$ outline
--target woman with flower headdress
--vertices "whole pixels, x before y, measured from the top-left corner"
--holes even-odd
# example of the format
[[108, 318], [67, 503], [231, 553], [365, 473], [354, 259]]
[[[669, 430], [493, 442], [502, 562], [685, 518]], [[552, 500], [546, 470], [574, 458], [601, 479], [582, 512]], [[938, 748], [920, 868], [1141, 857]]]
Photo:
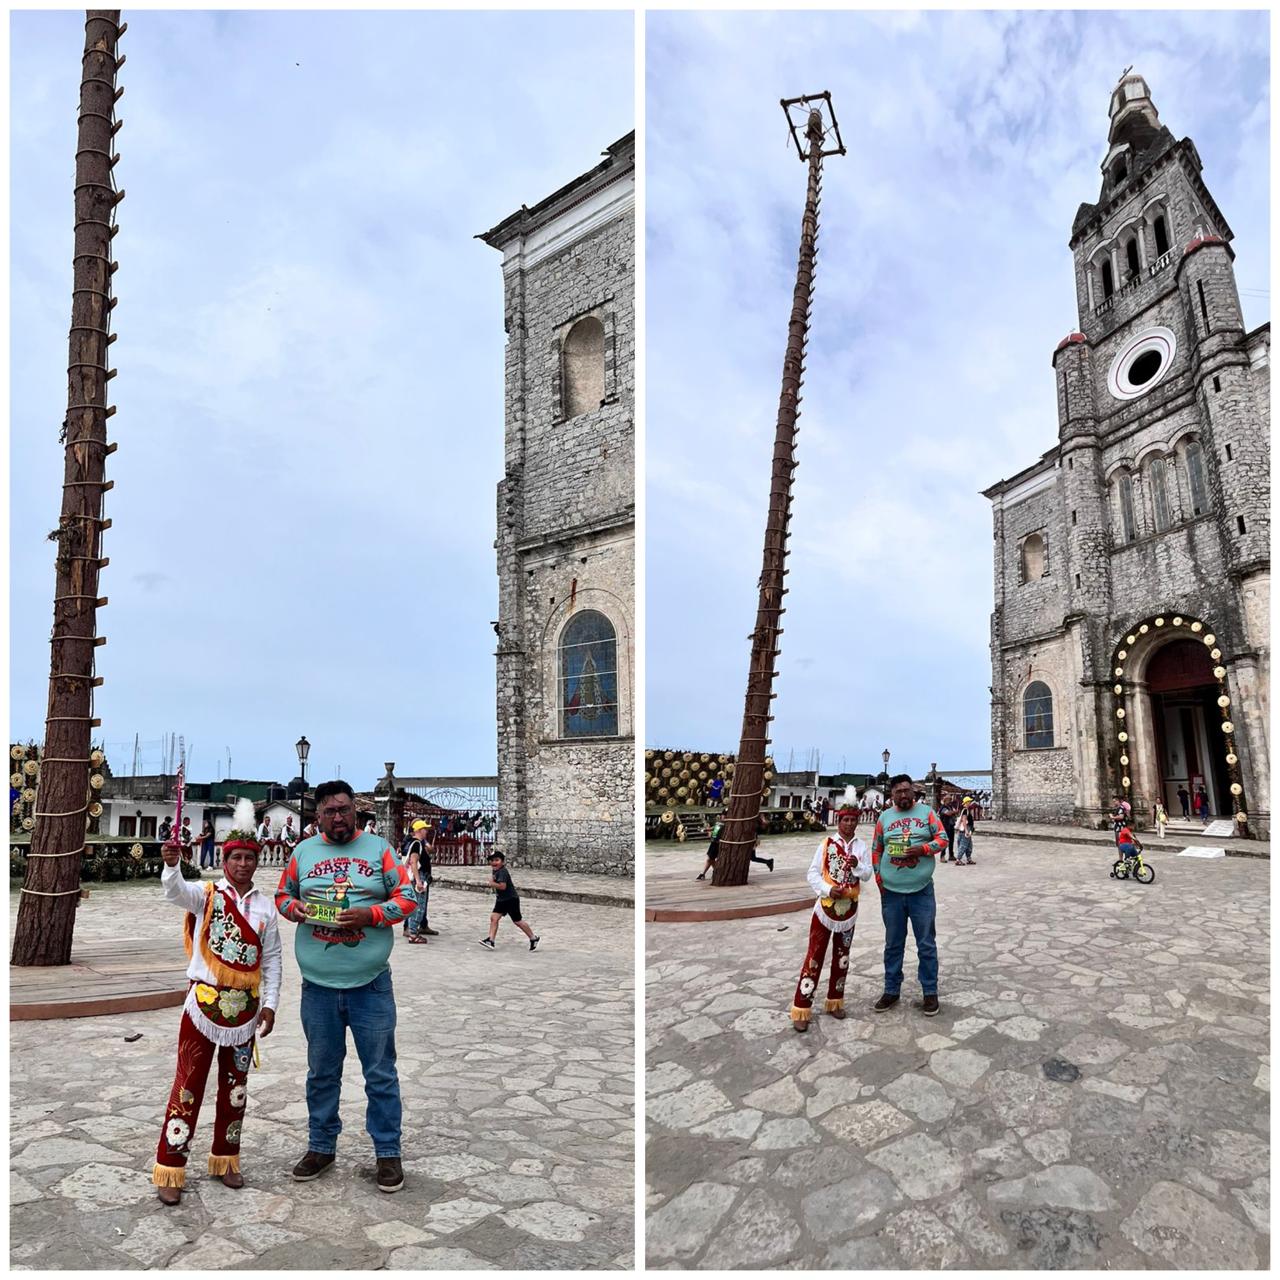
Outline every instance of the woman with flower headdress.
[[164, 1204], [179, 1204], [190, 1146], [213, 1058], [217, 1056], [217, 1091], [214, 1129], [207, 1169], [233, 1189], [245, 1185], [240, 1170], [241, 1131], [247, 1097], [246, 1082], [255, 1033], [265, 1037], [272, 1029], [281, 986], [282, 956], [275, 900], [252, 885], [261, 848], [255, 838], [252, 802], [242, 798], [236, 807], [235, 826], [223, 843], [223, 879], [187, 883], [179, 866], [182, 848], [176, 835], [162, 849], [165, 868], [160, 879], [165, 898], [187, 911], [184, 940], [190, 962], [187, 973], [190, 984], [179, 1029], [177, 1068], [153, 1167], [153, 1181]]

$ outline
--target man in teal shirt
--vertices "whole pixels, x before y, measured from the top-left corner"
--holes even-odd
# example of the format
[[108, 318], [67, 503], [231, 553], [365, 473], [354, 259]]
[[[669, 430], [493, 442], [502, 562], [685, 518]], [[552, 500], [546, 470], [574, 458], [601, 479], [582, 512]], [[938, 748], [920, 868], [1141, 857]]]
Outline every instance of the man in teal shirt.
[[374, 1144], [379, 1190], [395, 1193], [403, 1186], [401, 1151], [401, 1105], [395, 1051], [396, 1010], [389, 963], [395, 926], [412, 914], [416, 902], [407, 872], [385, 840], [369, 832], [358, 832], [353, 793], [349, 784], [339, 780], [320, 785], [314, 793], [320, 834], [298, 843], [281, 877], [275, 903], [281, 916], [296, 923], [295, 953], [302, 976], [301, 1017], [308, 1048], [307, 1100], [309, 1120], [308, 1150], [292, 1174], [299, 1181], [315, 1179], [334, 1163], [340, 1126], [339, 1101], [348, 1027], [362, 1064], [367, 1099], [366, 1128]]
[[901, 774], [891, 779], [888, 787], [893, 806], [882, 813], [876, 823], [871, 852], [872, 865], [881, 894], [882, 916], [885, 927], [884, 992], [872, 1008], [883, 1012], [898, 1002], [903, 978], [903, 964], [908, 920], [915, 938], [923, 1000], [920, 1007], [927, 1017], [938, 1014], [938, 959], [935, 932], [936, 905], [932, 881], [937, 857], [947, 849], [948, 841], [945, 826], [929, 805], [917, 800], [911, 775]]

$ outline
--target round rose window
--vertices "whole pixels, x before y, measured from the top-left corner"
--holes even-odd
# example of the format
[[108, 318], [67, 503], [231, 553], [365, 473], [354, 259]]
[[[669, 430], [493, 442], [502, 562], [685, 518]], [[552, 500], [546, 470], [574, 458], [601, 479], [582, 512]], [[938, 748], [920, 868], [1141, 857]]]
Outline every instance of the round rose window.
[[1154, 327], [1134, 336], [1123, 345], [1113, 360], [1108, 373], [1108, 389], [1113, 397], [1122, 400], [1131, 400], [1145, 393], [1162, 381], [1171, 367], [1176, 349], [1176, 338], [1172, 331], [1164, 327]]

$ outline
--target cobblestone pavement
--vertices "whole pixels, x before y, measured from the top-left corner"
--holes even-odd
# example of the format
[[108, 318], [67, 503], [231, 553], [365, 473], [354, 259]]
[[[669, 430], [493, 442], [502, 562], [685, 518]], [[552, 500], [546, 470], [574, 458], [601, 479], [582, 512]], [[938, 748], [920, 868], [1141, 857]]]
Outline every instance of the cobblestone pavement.
[[[398, 1010], [397, 1050], [404, 1108], [405, 1189], [391, 1196], [376, 1190], [358, 1058], [349, 1048], [342, 1097], [343, 1130], [337, 1167], [313, 1183], [294, 1183], [288, 1173], [306, 1147], [305, 1044], [298, 1019], [300, 980], [293, 958], [292, 924], [284, 924], [285, 986], [275, 1032], [263, 1044], [261, 1070], [251, 1071], [243, 1147], [244, 1190], [232, 1191], [204, 1173], [213, 1108], [211, 1087], [195, 1137], [182, 1207], [164, 1208], [149, 1181], [155, 1145], [172, 1077], [179, 1010], [57, 1021], [11, 1023], [11, 1261], [14, 1268], [361, 1269], [630, 1268], [634, 1260], [634, 914], [623, 909], [549, 901], [526, 904], [526, 916], [544, 940], [536, 954], [508, 921], [500, 929], [494, 954], [475, 945], [487, 928], [488, 904], [469, 891], [433, 891], [431, 921], [442, 935], [421, 948], [396, 942], [392, 963]], [[125, 940], [165, 930], [180, 950], [180, 913], [160, 899], [157, 885], [95, 887], [76, 931], [115, 932]]]
[[[883, 931], [874, 881], [865, 887], [850, 963], [845, 1022], [817, 1014], [807, 1035], [793, 1033], [787, 1012], [807, 943], [807, 912], [714, 924], [647, 924], [647, 1260], [655, 1268], [1266, 1269], [1269, 1258], [1269, 957], [1268, 865], [1252, 859], [1203, 860], [1156, 854], [1154, 885], [1111, 880], [1107, 851], [993, 836], [975, 843], [976, 866], [937, 868], [941, 1015], [927, 1020], [919, 1011], [913, 942], [909, 939], [902, 1002], [883, 1015], [870, 1010], [882, 987]], [[771, 841], [771, 855], [808, 861], [814, 841]]]

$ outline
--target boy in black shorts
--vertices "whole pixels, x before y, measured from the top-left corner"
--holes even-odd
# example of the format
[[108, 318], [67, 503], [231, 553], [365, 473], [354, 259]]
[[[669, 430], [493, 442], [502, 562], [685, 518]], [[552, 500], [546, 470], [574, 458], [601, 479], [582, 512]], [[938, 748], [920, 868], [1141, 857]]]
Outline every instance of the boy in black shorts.
[[490, 857], [492, 878], [487, 884], [497, 892], [490, 921], [488, 938], [480, 940], [480, 944], [491, 950], [496, 949], [495, 938], [500, 920], [505, 914], [530, 939], [530, 951], [536, 950], [539, 938], [522, 918], [519, 898], [505, 864], [504, 853], [495, 849]]

